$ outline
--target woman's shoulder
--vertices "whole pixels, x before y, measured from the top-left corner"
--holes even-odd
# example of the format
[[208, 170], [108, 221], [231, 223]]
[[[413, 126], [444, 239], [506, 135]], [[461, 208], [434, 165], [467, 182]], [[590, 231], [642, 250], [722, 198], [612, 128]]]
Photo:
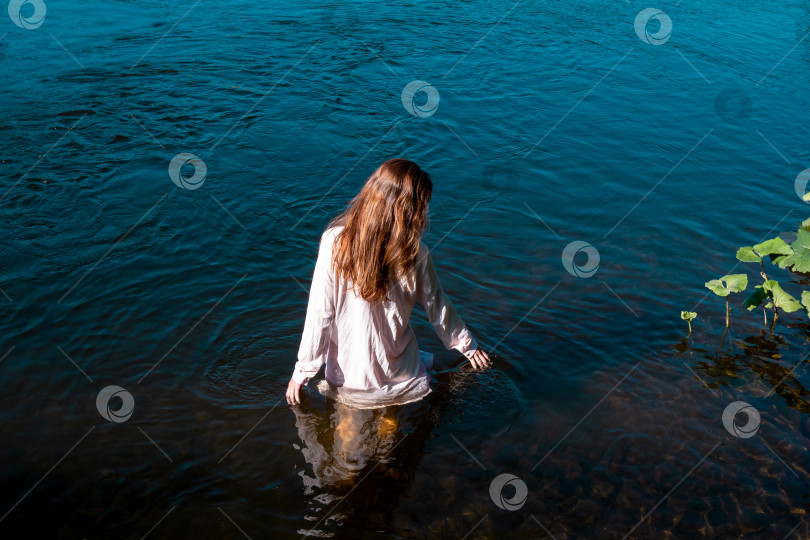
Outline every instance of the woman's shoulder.
[[339, 233], [343, 230], [344, 226], [342, 225], [332, 226], [327, 228], [322, 234], [321, 238], [322, 242], [329, 241], [333, 241]]
[[427, 245], [424, 241], [424, 240], [420, 238], [419, 245], [419, 255], [421, 256], [425, 256], [429, 254], [429, 249]]
[[334, 226], [330, 226], [324, 231], [323, 236], [335, 236], [346, 226], [342, 225], [332, 225]]
[[424, 265], [428, 258], [430, 254], [429, 248], [421, 238], [419, 244], [419, 249], [416, 260], [417, 265]]

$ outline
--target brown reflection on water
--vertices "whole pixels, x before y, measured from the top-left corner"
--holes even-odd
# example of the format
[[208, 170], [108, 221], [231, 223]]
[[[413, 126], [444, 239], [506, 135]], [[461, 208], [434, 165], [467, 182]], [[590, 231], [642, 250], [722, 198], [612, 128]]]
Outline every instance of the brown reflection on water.
[[412, 469], [417, 465], [421, 457], [420, 446], [424, 440], [424, 432], [429, 430], [429, 407], [423, 402], [373, 409], [357, 409], [317, 395], [303, 397], [301, 405], [290, 407], [295, 417], [295, 424], [301, 443], [293, 445], [303, 456], [306, 466], [296, 471], [302, 482], [309, 509], [304, 518], [310, 525], [299, 530], [298, 534], [310, 536], [332, 536], [335, 526], [342, 530], [390, 530], [391, 517], [397, 508], [400, 494], [407, 492]]
[[306, 462], [310, 464], [314, 473], [314, 478], [303, 475], [307, 488], [329, 486], [350, 488], [355, 485], [361, 472], [373, 461], [384, 463], [391, 451], [397, 431], [398, 421], [395, 407], [376, 409], [358, 409], [329, 400], [331, 412], [324, 413], [311, 406], [303, 405], [291, 407], [296, 417], [296, 427], [300, 438], [304, 445], [301, 450]]
[[[493, 355], [494, 364], [502, 368], [483, 372], [475, 372], [465, 366], [434, 373], [433, 392], [421, 401], [398, 406], [367, 410], [356, 409], [311, 392], [307, 393], [299, 406], [291, 406], [300, 443], [294, 445], [306, 463], [296, 472], [302, 482], [309, 509], [303, 519], [311, 524], [298, 530], [299, 534], [308, 536], [351, 535], [370, 530], [409, 537], [424, 532], [414, 513], [403, 519], [403, 509], [426, 494], [412, 485], [433, 440], [444, 427], [486, 418], [485, 408], [497, 415], [500, 431], [507, 434], [517, 420], [524, 404], [515, 385], [506, 373], [510, 368], [498, 355]], [[455, 536], [463, 524], [439, 517], [447, 511], [441, 504], [430, 511], [431, 535], [441, 531]], [[431, 479], [439, 485], [430, 489], [440, 493], [463, 486], [462, 479], [441, 472]], [[455, 445], [455, 451], [464, 453], [462, 449]], [[481, 400], [470, 400], [475, 395]]]
[[[794, 538], [807, 538], [810, 463], [808, 458], [807, 414], [775, 396], [765, 397], [772, 387], [761, 382], [760, 373], [775, 383], [792, 368], [768, 366], [760, 357], [771, 359], [777, 348], [787, 348], [778, 341], [758, 344], [757, 340], [742, 340], [740, 353], [716, 349], [720, 336], [712, 344], [680, 342], [673, 351], [647, 357], [617, 386], [636, 361], [594, 372], [569, 399], [562, 393], [533, 396], [534, 410], [509, 430], [501, 429], [506, 420], [496, 416], [500, 408], [475, 397], [482, 387], [473, 385], [448, 400], [466, 404], [485, 402], [476, 412], [478, 425], [490, 428], [479, 436], [451, 417], [449, 406], [423, 452], [432, 456], [421, 464], [393, 517], [397, 533], [422, 537], [468, 537], [563, 538], [671, 538], [781, 538], [790, 532]], [[720, 418], [726, 406], [737, 399], [751, 401], [762, 414], [762, 429], [748, 440], [727, 433]], [[528, 484], [529, 498], [519, 511], [509, 512], [495, 507], [487, 492], [492, 479], [504, 471], [516, 475]], [[476, 463], [449, 436], [462, 441]], [[795, 392], [801, 386], [787, 385], [788, 377], [783, 384]]]
[[[765, 330], [756, 335], [746, 336], [733, 342], [730, 347], [719, 349], [712, 354], [701, 351], [705, 360], [696, 362], [694, 369], [699, 372], [709, 388], [715, 389], [732, 381], [747, 380], [753, 375], [757, 379], [749, 381], [753, 393], [758, 396], [768, 396], [775, 394], [782, 398], [788, 407], [805, 413], [810, 412], [810, 405], [806, 398], [810, 392], [797, 378], [808, 358], [808, 353], [804, 350], [798, 351], [795, 344], [788, 341], [782, 336]], [[686, 351], [675, 347], [682, 352]]]

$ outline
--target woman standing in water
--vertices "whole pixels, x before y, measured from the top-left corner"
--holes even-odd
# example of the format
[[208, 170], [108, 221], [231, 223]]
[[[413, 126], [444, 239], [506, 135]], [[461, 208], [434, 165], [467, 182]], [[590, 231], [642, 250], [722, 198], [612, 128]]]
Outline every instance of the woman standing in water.
[[490, 358], [479, 347], [442, 288], [427, 247], [420, 240], [427, 223], [428, 204], [432, 194], [432, 183], [428, 174], [416, 164], [406, 159], [395, 158], [384, 162], [369, 178], [345, 211], [333, 219], [322, 236], [312, 281], [305, 323], [297, 362], [286, 393], [288, 404], [299, 404], [301, 389], [326, 362], [325, 379], [319, 386], [320, 392], [342, 403], [362, 410], [403, 404], [419, 400], [431, 392], [426, 371], [432, 364], [432, 354], [420, 352], [409, 319], [416, 300], [424, 307], [428, 319], [447, 349], [456, 349], [468, 358], [474, 369], [490, 367]]

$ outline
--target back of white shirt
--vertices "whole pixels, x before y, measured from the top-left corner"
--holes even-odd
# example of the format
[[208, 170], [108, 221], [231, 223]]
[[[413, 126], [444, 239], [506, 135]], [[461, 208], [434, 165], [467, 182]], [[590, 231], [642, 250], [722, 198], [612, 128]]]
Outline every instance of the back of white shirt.
[[345, 280], [336, 280], [331, 265], [333, 243], [342, 227], [333, 227], [323, 233], [313, 276], [303, 335], [292, 380], [304, 384], [326, 363], [325, 379], [318, 387], [321, 392], [345, 403], [360, 408], [373, 408], [406, 403], [420, 399], [430, 392], [425, 366], [432, 358], [431, 354], [420, 353], [415, 336], [409, 321], [416, 299], [424, 308], [428, 319], [447, 349], [455, 349], [468, 357], [479, 347], [440, 285], [427, 247], [421, 242], [415, 266], [409, 274], [389, 283], [389, 301], [369, 302], [356, 295]]

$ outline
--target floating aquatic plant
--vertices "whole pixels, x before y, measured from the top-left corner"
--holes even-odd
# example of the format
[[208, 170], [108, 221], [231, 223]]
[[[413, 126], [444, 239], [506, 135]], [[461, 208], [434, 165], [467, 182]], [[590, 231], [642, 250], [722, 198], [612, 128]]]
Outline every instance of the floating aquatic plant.
[[805, 310], [808, 314], [809, 317], [810, 315], [810, 291], [803, 291], [801, 295], [801, 303], [803, 307], [804, 305]]
[[[783, 290], [778, 281], [774, 280], [767, 280], [761, 285], [757, 285], [754, 290], [746, 299], [744, 303], [747, 309], [751, 310], [761, 305], [767, 300], [767, 304], [763, 304], [765, 308], [774, 308], [774, 323], [778, 318], [778, 314], [779, 308], [788, 313], [797, 311], [803, 308], [803, 305], [791, 295]], [[803, 300], [810, 300], [810, 297], [806, 296], [807, 291], [804, 291], [802, 295]]]
[[[681, 314], [681, 319], [686, 321], [688, 323], [689, 327], [689, 334], [691, 334], [692, 330], [691, 325], [691, 321], [695, 319], [697, 317], [697, 313], [695, 312], [682, 311]], [[807, 299], [810, 301], [810, 298]]]
[[[786, 257], [794, 254], [794, 250], [780, 237], [776, 237], [753, 246], [744, 246], [737, 251], [736, 258], [742, 262], [759, 262], [761, 267], [761, 276], [764, 282], [768, 281], [768, 277], [765, 271], [764, 262], [764, 257], [768, 256], [773, 264], [777, 264]], [[764, 325], [767, 325], [767, 314], [766, 307], [770, 308], [772, 304], [766, 305], [763, 301], [767, 296], [767, 292], [760, 286], [745, 299], [744, 305], [750, 311], [761, 304], [763, 312]]]
[[[762, 307], [765, 326], [768, 322], [767, 309], [774, 309], [773, 324], [779, 319], [779, 310], [789, 313], [801, 310], [810, 317], [810, 291], [802, 291], [800, 301], [784, 290], [781, 284], [767, 275], [764, 263], [766, 257], [777, 267], [801, 274], [810, 274], [810, 217], [801, 223], [795, 236], [795, 240], [790, 244], [778, 236], [752, 246], [744, 246], [738, 249], [735, 257], [742, 262], [760, 263], [762, 283], [755, 286], [753, 290], [745, 299], [743, 304], [750, 311], [758, 307]], [[726, 298], [726, 330], [728, 330], [730, 309], [729, 298], [730, 294], [744, 291], [748, 285], [747, 274], [732, 274], [706, 282], [705, 286], [717, 295]], [[688, 322], [691, 335], [691, 320], [697, 317], [695, 313], [685, 311], [680, 313], [682, 319]], [[810, 202], [810, 192], [803, 197], [805, 201]]]
[[[739, 248], [736, 255], [737, 259], [743, 262], [758, 262], [762, 264], [764, 257], [770, 256], [772, 262], [776, 263], [776, 260], [784, 260], [781, 258], [795, 254], [794, 251], [782, 238], [777, 237], [753, 246], [746, 246]], [[764, 274], [764, 264], [762, 268]]]
[[810, 232], [804, 228], [800, 228], [798, 232], [796, 241], [790, 246], [790, 253], [774, 258], [773, 262], [781, 268], [789, 268], [794, 272], [803, 273], [810, 272]]
[[736, 293], [744, 291], [748, 284], [748, 278], [746, 274], [731, 274], [720, 278], [711, 280], [704, 285], [717, 295], [726, 299], [726, 329], [729, 325], [729, 294]]

